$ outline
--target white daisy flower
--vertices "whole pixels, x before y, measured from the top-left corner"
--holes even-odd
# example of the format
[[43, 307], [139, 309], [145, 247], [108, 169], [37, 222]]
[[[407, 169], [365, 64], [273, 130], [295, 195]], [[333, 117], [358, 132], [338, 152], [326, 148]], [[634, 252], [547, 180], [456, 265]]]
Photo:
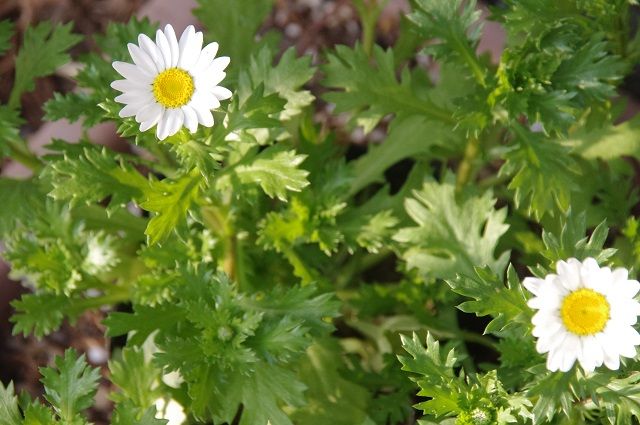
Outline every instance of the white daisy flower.
[[607, 267], [600, 267], [593, 258], [588, 258], [582, 262], [572, 258], [566, 261], [559, 261], [557, 265], [557, 274], [549, 274], [543, 279], [528, 277], [523, 280], [524, 286], [536, 296], [527, 303], [532, 308], [538, 310], [531, 320], [534, 326], [533, 335], [538, 338], [536, 348], [539, 353], [548, 353], [547, 368], [551, 371], [569, 371], [577, 360], [586, 372], [590, 372], [603, 364], [610, 369], [617, 370], [620, 365], [620, 356], [633, 358], [636, 354], [635, 346], [640, 344], [640, 335], [633, 327], [640, 312], [640, 304], [633, 298], [640, 289], [639, 281], [628, 279], [628, 270], [621, 268], [613, 270]]
[[183, 125], [192, 133], [197, 130], [198, 124], [209, 127], [215, 124], [211, 110], [220, 106], [220, 101], [230, 98], [232, 94], [228, 89], [218, 85], [226, 76], [224, 71], [231, 60], [227, 57], [215, 58], [219, 44], [214, 42], [203, 48], [203, 32], [196, 32], [192, 25], [188, 26], [178, 40], [171, 25], [167, 25], [163, 31], [157, 30], [155, 44], [145, 33], [138, 36], [138, 45], [129, 42], [128, 48], [134, 64], [116, 61], [112, 66], [126, 79], [114, 81], [110, 86], [123, 93], [114, 99], [126, 105], [118, 114], [122, 117], [134, 117], [140, 124], [140, 130], [145, 131], [157, 125], [156, 135], [161, 140], [176, 133]]

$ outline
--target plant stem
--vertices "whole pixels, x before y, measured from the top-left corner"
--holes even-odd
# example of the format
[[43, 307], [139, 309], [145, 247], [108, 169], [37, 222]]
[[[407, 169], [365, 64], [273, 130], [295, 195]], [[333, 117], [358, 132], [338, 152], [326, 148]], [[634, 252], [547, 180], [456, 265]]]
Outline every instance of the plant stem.
[[202, 214], [205, 225], [219, 237], [223, 243], [224, 257], [222, 261], [222, 268], [231, 280], [235, 280], [236, 274], [236, 255], [237, 251], [236, 240], [236, 236], [231, 225], [227, 212], [216, 206], [211, 205], [202, 208]]
[[473, 164], [480, 150], [480, 143], [478, 137], [472, 136], [468, 141], [465, 149], [463, 158], [458, 167], [456, 179], [456, 190], [461, 190], [469, 181], [471, 177], [473, 168]]
[[112, 305], [131, 300], [130, 299], [130, 294], [127, 288], [113, 286], [112, 289], [117, 289], [119, 290], [96, 297], [83, 299], [75, 301], [72, 308], [77, 314], [89, 309], [99, 308], [106, 305]]
[[9, 139], [7, 143], [11, 151], [10, 155], [12, 159], [16, 160], [27, 167], [35, 173], [33, 174], [38, 174], [43, 167], [42, 162], [23, 144], [17, 142], [17, 141]]

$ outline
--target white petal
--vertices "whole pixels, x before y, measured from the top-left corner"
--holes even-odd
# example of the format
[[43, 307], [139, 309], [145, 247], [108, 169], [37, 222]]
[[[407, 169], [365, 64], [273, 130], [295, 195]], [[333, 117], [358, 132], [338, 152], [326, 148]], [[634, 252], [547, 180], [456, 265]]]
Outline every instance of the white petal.
[[119, 116], [122, 118], [135, 116], [138, 112], [140, 110], [141, 106], [137, 104], [130, 104], [132, 105], [127, 105], [122, 108], [119, 112]]
[[522, 283], [525, 287], [528, 290], [535, 295], [539, 295], [538, 294], [540, 290], [545, 281], [543, 279], [532, 277], [525, 277]]
[[141, 84], [137, 82], [129, 80], [115, 80], [110, 84], [112, 88], [121, 92], [136, 91], [151, 90], [151, 86], [148, 84]]
[[164, 140], [166, 137], [174, 135], [178, 131], [182, 125], [183, 121], [183, 114], [181, 109], [167, 109], [163, 117], [158, 126], [157, 136], [160, 140]]
[[211, 110], [220, 106], [220, 103], [216, 97], [212, 94], [208, 93], [204, 91], [195, 91], [188, 105], [191, 106], [196, 110], [201, 109]]
[[549, 353], [547, 359], [547, 369], [553, 372], [558, 370], [560, 368], [562, 361], [562, 357], [563, 353], [562, 352], [558, 350], [559, 351], [554, 351]]
[[132, 43], [128, 43], [127, 47], [130, 54], [135, 64], [142, 68], [147, 73], [151, 75], [155, 74], [157, 72], [157, 68], [155, 63], [147, 53], [137, 45]]
[[604, 359], [604, 363], [606, 367], [612, 370], [618, 370], [620, 366], [620, 362], [619, 355], [617, 351], [612, 351], [605, 348]]
[[188, 71], [197, 61], [202, 48], [203, 38], [202, 32], [195, 32], [193, 25], [189, 25], [184, 31], [179, 41], [180, 57], [177, 66]]
[[213, 88], [212, 92], [215, 97], [219, 100], [224, 100], [228, 99], [232, 96], [232, 92], [229, 90], [221, 86], [217, 86]]
[[214, 119], [212, 114], [210, 110], [206, 109], [202, 109], [194, 108], [200, 124], [206, 127], [212, 127], [214, 124]]
[[629, 280], [621, 277], [629, 273], [624, 269], [617, 269], [613, 271], [612, 276], [613, 281], [612, 286], [612, 291], [619, 295], [624, 297], [631, 298], [635, 296], [640, 289], [640, 283], [636, 280]]
[[567, 372], [571, 369], [575, 362], [578, 356], [579, 351], [581, 346], [579, 338], [575, 335], [569, 334], [565, 340], [563, 345], [559, 348], [563, 353], [561, 364], [559, 368], [562, 372]]
[[576, 260], [572, 258], [568, 262], [560, 261], [557, 262], [557, 273], [560, 278], [563, 285], [567, 290], [572, 291], [576, 290], [577, 288], [581, 286], [580, 273], [580, 263]]
[[217, 42], [212, 42], [203, 48], [199, 55], [197, 60], [191, 69], [194, 74], [203, 71], [209, 67], [212, 63], [218, 50], [219, 46]]
[[170, 24], [166, 24], [164, 32], [166, 37], [169, 43], [171, 52], [171, 67], [176, 67], [178, 63], [179, 55], [180, 51], [177, 39], [175, 32], [173, 28]]
[[591, 335], [581, 338], [582, 347], [582, 351], [578, 359], [583, 369], [588, 372], [592, 372], [597, 367], [602, 365], [604, 360], [604, 351], [594, 336]]
[[181, 108], [184, 114], [184, 123], [187, 128], [191, 133], [195, 133], [197, 131], [198, 123], [198, 118], [196, 113], [194, 109], [186, 105]]
[[138, 41], [140, 46], [143, 50], [147, 52], [156, 65], [159, 72], [166, 69], [160, 50], [156, 44], [145, 34], [140, 34], [138, 37]]
[[142, 84], [151, 84], [153, 80], [154, 76], [148, 73], [141, 68], [129, 63], [117, 61], [114, 61], [112, 65], [114, 69], [126, 79], [130, 81]]
[[140, 91], [129, 91], [119, 95], [114, 98], [116, 102], [128, 104], [137, 103], [142, 103], [147, 104], [155, 102], [153, 96], [150, 92]]
[[160, 30], [157, 30], [156, 35], [156, 44], [158, 47], [161, 54], [164, 65], [164, 69], [172, 68], [172, 53], [170, 45], [168, 41], [164, 32]]
[[164, 117], [165, 110], [162, 106], [159, 114], [151, 119], [146, 121], [142, 122], [140, 126], [140, 131], [144, 132], [148, 130], [161, 121]]
[[226, 56], [222, 56], [222, 57], [217, 58], [214, 60], [209, 68], [213, 71], [223, 71], [226, 69], [230, 62], [230, 58]]
[[162, 106], [156, 103], [151, 103], [143, 108], [137, 113], [135, 118], [137, 122], [141, 123], [149, 121], [155, 119], [159, 119], [159, 117], [162, 113]]

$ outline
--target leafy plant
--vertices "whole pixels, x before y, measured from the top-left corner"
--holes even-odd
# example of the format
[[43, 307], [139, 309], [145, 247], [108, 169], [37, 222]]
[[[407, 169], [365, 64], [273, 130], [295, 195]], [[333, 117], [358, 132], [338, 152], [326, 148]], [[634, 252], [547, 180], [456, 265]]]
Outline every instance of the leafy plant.
[[[389, 424], [630, 424], [640, 420], [637, 356], [625, 354], [619, 369], [571, 367], [568, 372], [550, 371], [536, 330], [540, 281], [553, 281], [569, 259], [627, 268], [632, 280], [640, 263], [637, 205], [638, 117], [624, 121], [625, 93], [618, 87], [640, 60], [640, 34], [634, 28], [635, 2], [624, 0], [509, 0], [491, 9], [490, 18], [509, 34], [498, 64], [477, 52], [486, 22], [474, 0], [412, 0], [395, 45], [375, 45], [375, 25], [387, 1], [354, 0], [362, 25], [361, 43], [326, 48], [319, 63], [291, 48], [280, 49], [280, 35], [263, 27], [275, 3], [269, 0], [200, 1], [194, 13], [206, 29], [203, 38], [220, 44], [206, 46], [201, 54], [213, 61], [215, 47], [232, 59], [225, 71], [212, 66], [203, 103], [215, 106], [186, 112], [172, 132], [160, 141], [153, 125], [174, 125], [176, 108], [167, 107], [147, 126], [138, 98], [160, 99], [154, 94], [126, 92], [132, 79], [117, 77], [165, 59], [142, 52], [135, 43], [150, 43], [158, 25], [145, 19], [113, 24], [95, 38], [95, 49], [74, 58], [80, 65], [74, 92], [57, 93], [43, 105], [47, 120], [81, 121], [85, 128], [111, 121], [131, 149], [122, 153], [94, 143], [86, 134], [78, 144], [52, 139], [45, 156], [36, 157], [23, 137], [20, 99], [36, 81], [70, 61], [69, 49], [81, 41], [69, 25], [40, 24], [27, 29], [20, 46], [13, 46], [14, 24], [0, 21], [0, 53], [16, 48], [16, 75], [7, 104], [0, 105], [0, 154], [31, 169], [30, 178], [0, 177], [0, 234], [13, 278], [22, 280], [29, 291], [13, 302], [13, 333], [45, 337], [90, 310], [103, 309], [108, 336], [125, 339], [103, 371], [91, 367], [72, 349], [41, 370], [44, 399], [15, 394], [14, 383], [0, 384], [0, 424], [89, 424], [87, 413], [100, 382], [111, 382], [112, 424], [158, 425], [168, 422], [256, 425]], [[366, 137], [383, 134], [383, 140], [356, 152], [342, 139], [358, 127]], [[326, 102], [342, 124], [319, 123], [316, 111]], [[440, 70], [436, 77], [422, 66], [416, 55], [427, 56]], [[173, 49], [200, 49], [199, 34]], [[619, 278], [626, 272], [601, 269], [600, 280]], [[171, 44], [163, 31], [156, 43], [171, 52]], [[112, 65], [112, 61], [133, 61], [138, 65]], [[171, 409], [181, 412], [178, 420], [169, 418]], [[606, 321], [620, 313], [606, 311]]]

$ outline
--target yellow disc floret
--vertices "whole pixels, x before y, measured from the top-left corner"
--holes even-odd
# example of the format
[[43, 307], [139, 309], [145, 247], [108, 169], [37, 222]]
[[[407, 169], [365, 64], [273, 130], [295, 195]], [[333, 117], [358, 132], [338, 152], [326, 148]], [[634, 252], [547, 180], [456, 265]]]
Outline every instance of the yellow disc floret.
[[189, 73], [179, 68], [170, 68], [158, 74], [153, 81], [153, 93], [156, 100], [162, 105], [168, 108], [177, 108], [186, 105], [192, 97], [195, 88], [193, 79]]
[[608, 302], [602, 294], [590, 289], [582, 288], [571, 293], [563, 299], [560, 312], [562, 320], [567, 330], [577, 335], [583, 336], [596, 334], [604, 329], [610, 317], [610, 307]]

